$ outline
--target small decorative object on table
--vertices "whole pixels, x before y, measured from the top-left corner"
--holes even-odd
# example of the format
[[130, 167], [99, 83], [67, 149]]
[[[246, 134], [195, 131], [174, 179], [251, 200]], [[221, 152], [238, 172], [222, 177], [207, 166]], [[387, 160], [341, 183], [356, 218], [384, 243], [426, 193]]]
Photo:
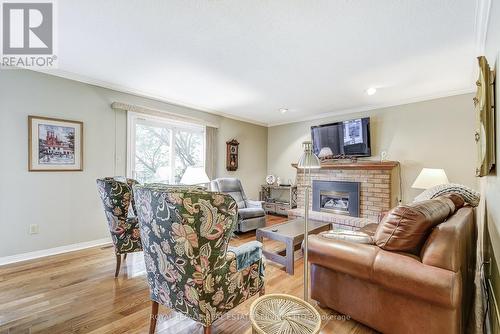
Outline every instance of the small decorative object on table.
[[382, 151], [381, 153], [381, 157], [380, 161], [383, 162], [388, 161], [388, 152], [386, 151]]
[[356, 156], [346, 155], [344, 154], [334, 155], [333, 158], [335, 160], [349, 160], [354, 163], [355, 162], [357, 162], [358, 158]]
[[318, 155], [318, 158], [321, 160], [326, 159], [330, 159], [334, 156], [333, 152], [330, 147], [322, 147]]
[[28, 164], [29, 171], [83, 171], [83, 123], [78, 121], [73, 121], [43, 117], [33, 116], [28, 116], [29, 136], [28, 141], [29, 145]]
[[276, 181], [276, 177], [273, 175], [268, 175], [266, 178], [266, 183], [269, 185], [273, 185]]
[[321, 324], [321, 318], [319, 312], [312, 306], [308, 303], [296, 297], [283, 294], [270, 294], [260, 297], [251, 304], [250, 311], [250, 318], [254, 334], [286, 334], [290, 333], [299, 334], [310, 334], [319, 333]]
[[238, 148], [239, 142], [235, 139], [232, 140], [227, 142], [226, 141], [227, 148], [226, 165], [226, 169], [229, 171], [236, 171], [238, 167]]
[[281, 185], [281, 179], [282, 178], [278, 177], [276, 179], [276, 185], [279, 186]]
[[332, 159], [334, 163], [336, 162], [340, 163], [349, 162], [356, 163], [358, 160], [359, 159], [355, 156], [347, 155], [343, 154], [340, 154], [336, 155], [331, 155], [320, 157], [318, 157], [321, 162], [332, 162]]

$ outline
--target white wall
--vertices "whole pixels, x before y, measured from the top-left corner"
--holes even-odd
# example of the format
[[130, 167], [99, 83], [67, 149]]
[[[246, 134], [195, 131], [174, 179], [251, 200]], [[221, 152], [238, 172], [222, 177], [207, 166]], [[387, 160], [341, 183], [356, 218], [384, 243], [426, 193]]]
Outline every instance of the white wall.
[[[145, 106], [200, 118], [219, 125], [218, 145], [219, 157], [218, 176], [233, 175], [242, 179], [250, 196], [257, 196], [259, 187], [265, 177], [266, 156], [266, 128], [190, 109], [164, 103], [48, 75], [24, 70], [0, 71], [0, 230], [3, 234], [0, 250], [0, 257], [104, 238], [110, 235], [96, 190], [95, 179], [103, 176], [124, 175], [126, 166], [126, 112], [111, 110], [110, 103], [117, 101]], [[28, 172], [27, 160], [28, 134], [27, 115], [34, 115], [84, 121], [84, 172]], [[240, 169], [236, 172], [226, 172], [220, 167], [225, 167], [225, 141], [234, 137], [240, 142]], [[28, 235], [28, 224], [39, 224], [40, 234]]]
[[291, 177], [294, 181], [296, 171], [290, 164], [297, 161], [302, 151], [301, 143], [305, 140], [310, 140], [310, 126], [359, 117], [371, 116], [372, 159], [379, 159], [381, 151], [388, 151], [389, 159], [400, 161], [402, 166], [403, 202], [413, 199], [421, 191], [411, 189], [411, 185], [418, 174], [423, 167], [438, 168], [444, 168], [451, 182], [461, 183], [477, 189], [477, 181], [475, 177], [475, 146], [473, 137], [475, 119], [472, 101], [473, 94], [468, 94], [380, 109], [367, 112], [296, 123], [272, 127], [268, 129], [268, 173], [280, 176], [284, 181]]
[[[218, 138], [219, 146], [216, 170], [216, 174], [219, 176], [240, 178], [242, 184], [248, 197], [255, 200], [259, 200], [260, 185], [265, 183], [265, 177], [267, 169], [267, 128], [237, 121], [227, 118], [222, 118], [220, 122], [220, 127], [218, 131]], [[226, 171], [226, 142], [232, 140], [233, 138], [237, 139], [239, 143], [239, 158], [237, 171]]]

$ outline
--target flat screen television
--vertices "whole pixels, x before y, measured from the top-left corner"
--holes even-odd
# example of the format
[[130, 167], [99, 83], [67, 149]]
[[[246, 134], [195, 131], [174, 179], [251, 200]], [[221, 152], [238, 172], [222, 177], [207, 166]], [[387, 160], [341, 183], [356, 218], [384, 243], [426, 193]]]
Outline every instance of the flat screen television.
[[311, 134], [314, 153], [321, 158], [333, 155], [334, 156], [343, 154], [348, 156], [365, 157], [371, 156], [370, 133], [370, 118], [368, 117], [315, 126], [311, 126]]

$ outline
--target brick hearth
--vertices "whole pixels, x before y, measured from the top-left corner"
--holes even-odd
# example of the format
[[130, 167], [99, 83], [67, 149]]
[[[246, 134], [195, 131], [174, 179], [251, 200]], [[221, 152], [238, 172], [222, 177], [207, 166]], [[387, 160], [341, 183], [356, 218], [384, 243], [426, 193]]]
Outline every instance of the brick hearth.
[[[390, 210], [393, 206], [397, 205], [399, 189], [399, 179], [396, 174], [399, 163], [390, 161], [386, 162], [364, 161], [355, 163], [332, 163], [322, 164], [322, 169], [311, 170], [311, 180], [334, 181], [347, 181], [360, 183], [360, 217], [353, 217], [323, 212], [310, 211], [310, 218], [325, 221], [330, 221], [337, 224], [354, 227], [361, 227], [370, 222], [376, 221], [381, 213]], [[296, 180], [298, 187], [298, 208], [289, 211], [289, 217], [303, 216], [304, 208], [304, 179], [303, 170], [297, 169]], [[312, 196], [310, 196], [310, 208], [312, 208]]]

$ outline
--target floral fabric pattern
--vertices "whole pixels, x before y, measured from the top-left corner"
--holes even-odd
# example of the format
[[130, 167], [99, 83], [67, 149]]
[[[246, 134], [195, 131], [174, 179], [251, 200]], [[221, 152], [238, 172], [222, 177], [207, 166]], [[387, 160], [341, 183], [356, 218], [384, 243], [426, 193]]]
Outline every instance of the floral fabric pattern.
[[237, 203], [228, 195], [205, 191], [199, 188], [185, 187], [173, 187], [158, 185], [134, 186], [134, 191], [137, 208], [151, 299], [188, 316], [208, 327], [226, 312], [260, 291], [264, 284], [264, 263], [262, 256], [242, 270], [237, 270], [236, 255], [226, 250], [237, 220]]
[[127, 183], [118, 181], [114, 178], [105, 178], [96, 180], [99, 195], [102, 201], [104, 208], [116, 254], [121, 254], [139, 251], [142, 251], [142, 247], [137, 217], [129, 218], [129, 208], [131, 207], [132, 193], [131, 187], [128, 184], [138, 183], [134, 180], [128, 179]]

